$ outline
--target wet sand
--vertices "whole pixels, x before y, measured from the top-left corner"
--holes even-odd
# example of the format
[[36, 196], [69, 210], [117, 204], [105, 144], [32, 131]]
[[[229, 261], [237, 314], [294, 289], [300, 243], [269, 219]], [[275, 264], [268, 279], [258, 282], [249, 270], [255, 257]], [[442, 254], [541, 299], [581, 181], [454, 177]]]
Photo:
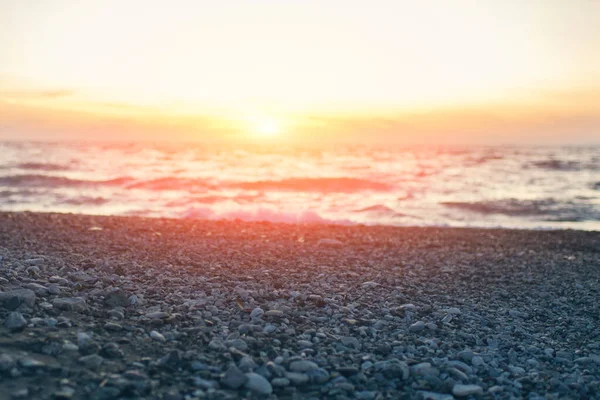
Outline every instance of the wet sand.
[[555, 398], [593, 398], [600, 389], [600, 232], [440, 228], [412, 228], [260, 223], [25, 213], [0, 213], [0, 348], [0, 398], [83, 399], [138, 398], [156, 399], [213, 398], [362, 398], [535, 398], [533, 394]]

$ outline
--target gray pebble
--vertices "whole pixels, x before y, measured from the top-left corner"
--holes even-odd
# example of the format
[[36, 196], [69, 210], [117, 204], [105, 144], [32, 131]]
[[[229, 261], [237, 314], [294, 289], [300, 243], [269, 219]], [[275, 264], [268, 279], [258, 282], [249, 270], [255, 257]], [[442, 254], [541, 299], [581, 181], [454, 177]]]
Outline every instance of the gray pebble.
[[418, 321], [409, 326], [409, 331], [412, 332], [419, 332], [425, 329], [425, 323], [422, 321]]
[[18, 289], [5, 292], [0, 292], [0, 307], [4, 307], [10, 311], [17, 309], [22, 303], [29, 307], [33, 307], [35, 303], [36, 296], [35, 292], [29, 289]]
[[271, 380], [271, 385], [274, 387], [285, 387], [290, 385], [290, 380], [286, 378], [282, 378], [278, 377]]
[[311, 361], [305, 360], [298, 360], [290, 363], [289, 368], [290, 371], [297, 372], [306, 372], [315, 369], [319, 368], [319, 366], [315, 363]]
[[250, 318], [252, 318], [253, 319], [262, 317], [265, 313], [263, 309], [259, 307], [257, 307], [253, 309], [250, 314]]
[[236, 366], [232, 364], [220, 380], [221, 384], [228, 388], [237, 389], [243, 386], [249, 378]]
[[9, 314], [4, 322], [4, 326], [9, 329], [9, 330], [14, 331], [22, 329], [27, 325], [27, 321], [26, 320], [20, 312], [14, 311], [10, 313]]
[[84, 356], [79, 358], [79, 362], [83, 364], [88, 368], [94, 370], [98, 369], [102, 364], [104, 361], [103, 357], [100, 356], [96, 354], [92, 354], [90, 355]]
[[150, 337], [155, 340], [162, 343], [165, 343], [166, 341], [165, 337], [160, 333], [154, 330], [150, 332]]
[[483, 394], [483, 389], [481, 386], [472, 384], [465, 385], [463, 384], [455, 384], [452, 390], [453, 395], [460, 397], [464, 397]]
[[288, 372], [284, 374], [286, 375], [285, 376], [293, 386], [298, 386], [307, 384], [310, 380], [310, 378], [307, 374], [298, 372]]
[[270, 395], [273, 390], [271, 385], [267, 379], [256, 373], [250, 372], [246, 374], [247, 379], [245, 383], [245, 387], [253, 392], [263, 395]]
[[109, 292], [106, 295], [104, 299], [104, 304], [109, 307], [124, 307], [130, 303], [126, 294], [122, 289], [118, 288], [114, 288]]
[[73, 297], [71, 298], [57, 298], [52, 301], [52, 305], [56, 308], [60, 310], [72, 311], [79, 312], [83, 312], [87, 310], [87, 305], [85, 299], [81, 297]]

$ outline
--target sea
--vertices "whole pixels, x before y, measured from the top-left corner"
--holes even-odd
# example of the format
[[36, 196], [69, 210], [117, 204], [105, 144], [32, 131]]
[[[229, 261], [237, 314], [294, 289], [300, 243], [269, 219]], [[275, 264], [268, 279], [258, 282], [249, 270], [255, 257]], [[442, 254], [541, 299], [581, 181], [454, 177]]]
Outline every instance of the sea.
[[0, 210], [180, 218], [219, 219], [303, 223], [323, 223], [408, 226], [497, 227], [525, 229], [563, 229], [600, 230], [600, 146], [553, 147], [513, 146], [384, 146], [340, 145], [325, 147], [269, 145], [117, 143], [27, 142], [0, 142]]

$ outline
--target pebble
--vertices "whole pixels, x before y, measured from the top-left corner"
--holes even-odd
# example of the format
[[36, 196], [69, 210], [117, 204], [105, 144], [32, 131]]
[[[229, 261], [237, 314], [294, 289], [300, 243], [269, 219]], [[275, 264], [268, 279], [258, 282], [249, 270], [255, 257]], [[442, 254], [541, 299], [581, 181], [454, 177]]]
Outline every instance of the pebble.
[[15, 363], [15, 362], [14, 358], [7, 354], [0, 354], [0, 372], [5, 372], [9, 371], [14, 367]]
[[285, 376], [293, 386], [298, 386], [307, 384], [310, 380], [310, 378], [307, 374], [298, 372], [287, 372], [286, 371]]
[[47, 286], [47, 291], [48, 289], [49, 294], [56, 295], [62, 294], [61, 293], [62, 291], [59, 285], [54, 283]]
[[242, 372], [237, 366], [231, 365], [223, 376], [220, 381], [222, 385], [231, 389], [236, 389], [241, 388], [245, 384], [248, 379], [247, 375]]
[[473, 356], [471, 360], [471, 364], [475, 367], [477, 367], [481, 366], [485, 364], [485, 362], [482, 357], [477, 355], [478, 356]]
[[425, 400], [454, 400], [454, 398], [452, 395], [443, 393], [438, 393], [426, 391], [420, 391], [418, 392], [420, 399]]
[[0, 306], [9, 310], [10, 311], [17, 309], [22, 303], [29, 307], [33, 307], [35, 304], [36, 295], [35, 292], [29, 289], [17, 289], [6, 292], [0, 292]]
[[9, 330], [14, 331], [22, 329], [27, 325], [27, 321], [26, 320], [20, 312], [14, 311], [10, 313], [9, 314], [4, 322], [4, 326], [9, 329]]
[[26, 357], [19, 360], [19, 365], [24, 368], [29, 369], [38, 369], [46, 367], [45, 363], [37, 359], [29, 357]]
[[476, 395], [483, 395], [483, 389], [480, 385], [468, 384], [467, 385], [461, 384], [455, 384], [452, 390], [453, 395], [460, 397], [464, 397]]
[[457, 380], [462, 381], [466, 381], [469, 379], [468, 375], [461, 371], [455, 368], [452, 367], [448, 369], [447, 372]]
[[360, 342], [357, 338], [348, 336], [344, 336], [340, 337], [340, 340], [344, 346], [355, 349], [360, 350], [361, 346]]
[[93, 341], [90, 335], [84, 332], [80, 332], [78, 333], [77, 334], [77, 344], [78, 346], [83, 348], [89, 346]]
[[79, 358], [79, 362], [83, 364], [88, 368], [94, 370], [98, 369], [102, 364], [104, 361], [103, 357], [100, 356], [96, 354], [92, 354], [90, 355], [84, 356]]
[[110, 309], [107, 313], [108, 316], [115, 319], [120, 320], [124, 319], [124, 313], [119, 310], [115, 309], [111, 310]]
[[243, 339], [239, 339], [239, 338], [231, 341], [231, 346], [241, 351], [246, 351], [248, 348], [248, 344]]
[[315, 369], [319, 368], [319, 366], [315, 363], [311, 361], [305, 360], [297, 360], [299, 361], [294, 361], [290, 363], [289, 368], [290, 371], [297, 372], [306, 372]]
[[318, 369], [313, 369], [309, 371], [306, 373], [312, 383], [318, 384], [322, 384], [326, 382], [330, 379], [330, 375], [328, 371], [322, 368], [316, 368]]
[[48, 288], [40, 284], [36, 283], [29, 283], [25, 285], [26, 288], [32, 290], [35, 294], [40, 296], [44, 296], [48, 294]]
[[64, 351], [69, 352], [74, 352], [79, 351], [79, 346], [69, 341], [65, 341], [65, 342], [62, 347]]
[[283, 311], [275, 309], [273, 309], [264, 313], [264, 316], [269, 317], [277, 317], [282, 318], [284, 315]]
[[41, 271], [41, 270], [39, 267], [35, 266], [30, 266], [26, 268], [26, 271], [27, 275], [34, 277], [38, 277]]
[[104, 299], [104, 304], [109, 307], [124, 307], [130, 303], [126, 294], [122, 289], [118, 288], [114, 288], [109, 292], [106, 295]]
[[160, 311], [155, 311], [157, 312], [152, 312], [145, 314], [145, 317], [150, 319], [154, 319], [155, 320], [168, 318], [170, 315], [169, 313]]
[[221, 340], [217, 339], [214, 339], [209, 342], [208, 347], [213, 350], [219, 351], [223, 351], [227, 349], [227, 347]]
[[251, 391], [263, 395], [269, 395], [272, 393], [273, 389], [269, 381], [262, 376], [256, 373], [250, 372], [246, 374], [247, 379], [245, 383], [245, 387]]
[[139, 298], [138, 300], [138, 296], [134, 295], [130, 295], [128, 299], [128, 305], [134, 305], [138, 304]]
[[111, 331], [120, 331], [124, 328], [119, 324], [114, 322], [106, 322], [104, 326], [105, 329]]
[[458, 353], [458, 358], [459, 358], [464, 361], [470, 363], [475, 356], [475, 354], [473, 351], [469, 350], [464, 350]]
[[70, 298], [57, 298], [52, 301], [53, 307], [62, 310], [80, 312], [86, 312], [87, 308], [86, 300], [81, 297], [74, 297]]
[[310, 341], [306, 340], [299, 340], [297, 343], [298, 345], [301, 349], [308, 348], [312, 347], [313, 345], [314, 344]]
[[388, 359], [390, 360], [380, 361], [374, 364], [373, 367], [375, 370], [380, 371], [385, 375], [389, 377], [400, 377], [404, 380], [408, 379], [410, 375], [410, 370], [407, 363], [396, 359]]
[[67, 386], [59, 389], [60, 390], [55, 391], [53, 395], [54, 399], [59, 400], [67, 400], [73, 398], [76, 392], [73, 388]]
[[272, 387], [279, 387], [277, 388], [289, 386], [291, 382], [290, 383], [290, 379], [277, 377], [272, 379], [271, 382]]
[[257, 365], [252, 358], [253, 357], [247, 356], [243, 356], [240, 361], [239, 360], [238, 367], [244, 372], [251, 372], [258, 367], [257, 366]]
[[424, 376], [435, 376], [437, 377], [440, 373], [438, 369], [432, 366], [431, 363], [427, 362], [423, 362], [412, 366], [410, 368], [411, 373], [415, 375]]
[[425, 329], [425, 323], [422, 321], [418, 321], [409, 326], [409, 331], [412, 332], [419, 332]]
[[39, 257], [35, 258], [26, 259], [24, 262], [24, 263], [29, 265], [38, 266], [42, 265], [45, 261], [44, 258]]
[[251, 319], [260, 318], [265, 314], [265, 312], [262, 308], [258, 307], [256, 307], [251, 311], [250, 316]]
[[165, 343], [166, 341], [165, 337], [160, 333], [154, 330], [150, 332], [150, 337], [155, 340], [162, 343]]
[[121, 358], [124, 356], [124, 353], [120, 348], [118, 344], [114, 342], [110, 342], [102, 346], [101, 355], [108, 358], [112, 359]]

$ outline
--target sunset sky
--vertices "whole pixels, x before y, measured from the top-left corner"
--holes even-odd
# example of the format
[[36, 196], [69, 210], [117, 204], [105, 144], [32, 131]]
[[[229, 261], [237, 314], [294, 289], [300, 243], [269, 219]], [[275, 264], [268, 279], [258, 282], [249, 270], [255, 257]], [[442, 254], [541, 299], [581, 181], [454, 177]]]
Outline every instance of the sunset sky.
[[341, 139], [440, 142], [600, 142], [600, 0], [450, 0], [446, 1], [258, 0], [217, 1], [85, 0], [0, 0], [0, 138], [70, 139], [279, 140]]

